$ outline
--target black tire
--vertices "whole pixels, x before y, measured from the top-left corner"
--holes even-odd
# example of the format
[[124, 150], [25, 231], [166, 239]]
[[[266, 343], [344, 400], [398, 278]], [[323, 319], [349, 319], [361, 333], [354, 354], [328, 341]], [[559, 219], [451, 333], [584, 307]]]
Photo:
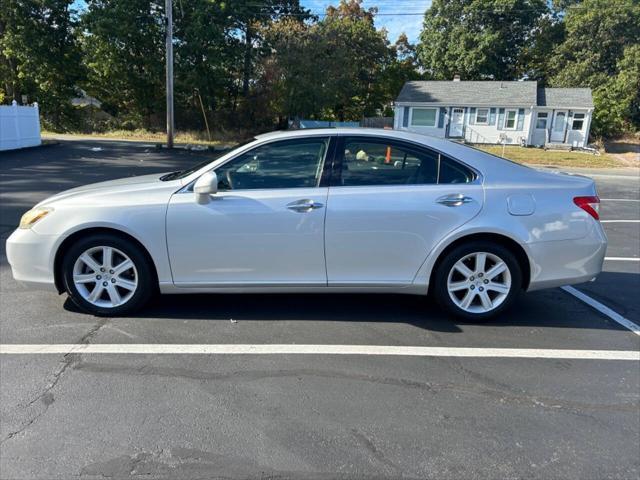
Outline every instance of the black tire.
[[[155, 291], [155, 276], [149, 261], [144, 252], [134, 243], [115, 235], [105, 234], [95, 234], [82, 239], [73, 244], [66, 252], [61, 265], [64, 287], [73, 303], [82, 310], [93, 315], [113, 317], [126, 315], [136, 311], [143, 307], [149, 300]], [[74, 266], [81, 255], [88, 250], [100, 246], [113, 248], [125, 254], [134, 263], [137, 286], [128, 300], [118, 306], [108, 307], [96, 305], [84, 298], [74, 283]], [[104, 295], [110, 298], [106, 290]], [[123, 292], [127, 295], [126, 290], [118, 290]], [[88, 283], [90, 289], [93, 283]]]
[[[459, 318], [473, 322], [484, 322], [500, 314], [512, 306], [522, 290], [522, 270], [516, 257], [511, 250], [499, 244], [486, 241], [471, 241], [456, 247], [446, 254], [439, 262], [433, 276], [432, 292], [438, 304], [447, 312]], [[492, 310], [484, 312], [469, 312], [457, 305], [451, 297], [448, 290], [448, 283], [449, 275], [456, 263], [467, 256], [478, 252], [485, 252], [497, 256], [505, 263], [508, 268], [511, 279], [510, 289], [503, 301]], [[473, 301], [477, 304], [480, 300], [475, 297]], [[461, 295], [464, 296], [464, 290]]]

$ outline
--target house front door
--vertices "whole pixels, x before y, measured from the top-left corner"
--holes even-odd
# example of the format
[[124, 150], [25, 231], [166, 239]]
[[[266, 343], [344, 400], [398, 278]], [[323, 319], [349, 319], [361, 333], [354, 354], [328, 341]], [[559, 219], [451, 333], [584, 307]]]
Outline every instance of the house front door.
[[464, 113], [464, 108], [453, 108], [451, 116], [449, 133], [449, 137], [463, 137]]
[[552, 142], [564, 142], [567, 123], [567, 111], [556, 111], [553, 119], [553, 123], [551, 131], [550, 140]]

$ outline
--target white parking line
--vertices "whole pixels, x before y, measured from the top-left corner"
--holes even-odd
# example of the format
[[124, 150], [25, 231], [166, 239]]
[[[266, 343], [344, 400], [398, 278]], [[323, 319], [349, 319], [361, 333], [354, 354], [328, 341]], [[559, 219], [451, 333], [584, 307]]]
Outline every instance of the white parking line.
[[602, 220], [599, 222], [604, 223], [640, 223], [640, 220]]
[[400, 346], [354, 345], [315, 345], [293, 344], [30, 344], [26, 345], [12, 344], [1, 344], [0, 354], [68, 354], [72, 353], [93, 354], [193, 354], [226, 355], [360, 355], [387, 356], [510, 358], [570, 359], [621, 360], [640, 361], [640, 351], [608, 350], [527, 349], [501, 348], [476, 348]]
[[605, 257], [605, 261], [640, 261], [640, 258], [636, 257]]
[[626, 202], [640, 202], [640, 199], [623, 199], [613, 198], [615, 199], [602, 198], [601, 201], [607, 201]]
[[640, 326], [632, 322], [603, 304], [571, 286], [561, 287], [564, 291], [574, 296], [605, 315], [611, 319], [627, 328], [637, 335], [640, 335]]

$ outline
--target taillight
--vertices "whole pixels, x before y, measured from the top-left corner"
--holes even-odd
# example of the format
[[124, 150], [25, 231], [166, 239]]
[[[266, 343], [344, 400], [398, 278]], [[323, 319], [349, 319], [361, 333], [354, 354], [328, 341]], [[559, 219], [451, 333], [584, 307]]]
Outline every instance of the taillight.
[[578, 197], [574, 197], [573, 200], [576, 205], [591, 215], [594, 219], [599, 220], [599, 209], [600, 199], [596, 196], [582, 196]]

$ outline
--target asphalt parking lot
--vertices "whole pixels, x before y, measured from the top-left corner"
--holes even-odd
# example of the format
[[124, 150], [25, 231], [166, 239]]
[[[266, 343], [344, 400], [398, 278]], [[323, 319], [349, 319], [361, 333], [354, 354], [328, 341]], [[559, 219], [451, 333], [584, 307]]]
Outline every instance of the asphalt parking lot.
[[[114, 178], [183, 169], [212, 155], [208, 152], [164, 151], [145, 144], [77, 141], [0, 155], [0, 343], [4, 345], [116, 345], [140, 349], [140, 353], [100, 353], [76, 351], [39, 354], [0, 353], [0, 479], [136, 478], [427, 479], [496, 479], [515, 478], [627, 479], [640, 478], [640, 362], [618, 359], [620, 352], [640, 352], [640, 336], [570, 293], [559, 288], [524, 295], [513, 309], [491, 324], [475, 325], [453, 322], [424, 298], [384, 295], [186, 295], [160, 298], [136, 317], [99, 319], [79, 312], [61, 295], [25, 290], [12, 280], [3, 245], [24, 211], [51, 194], [75, 186]], [[597, 280], [575, 288], [629, 322], [640, 323], [640, 179], [636, 173], [586, 172], [596, 180], [602, 201], [601, 216], [610, 241], [604, 271]], [[194, 354], [188, 350], [149, 354], [149, 345], [314, 345], [318, 353]], [[551, 352], [550, 358], [487, 356], [493, 348]], [[395, 347], [441, 348], [442, 356], [389, 355]], [[367, 354], [341, 354], [322, 350], [335, 345], [368, 346]], [[566, 351], [606, 351], [599, 360]], [[460, 353], [471, 347], [479, 356], [465, 357]]]

